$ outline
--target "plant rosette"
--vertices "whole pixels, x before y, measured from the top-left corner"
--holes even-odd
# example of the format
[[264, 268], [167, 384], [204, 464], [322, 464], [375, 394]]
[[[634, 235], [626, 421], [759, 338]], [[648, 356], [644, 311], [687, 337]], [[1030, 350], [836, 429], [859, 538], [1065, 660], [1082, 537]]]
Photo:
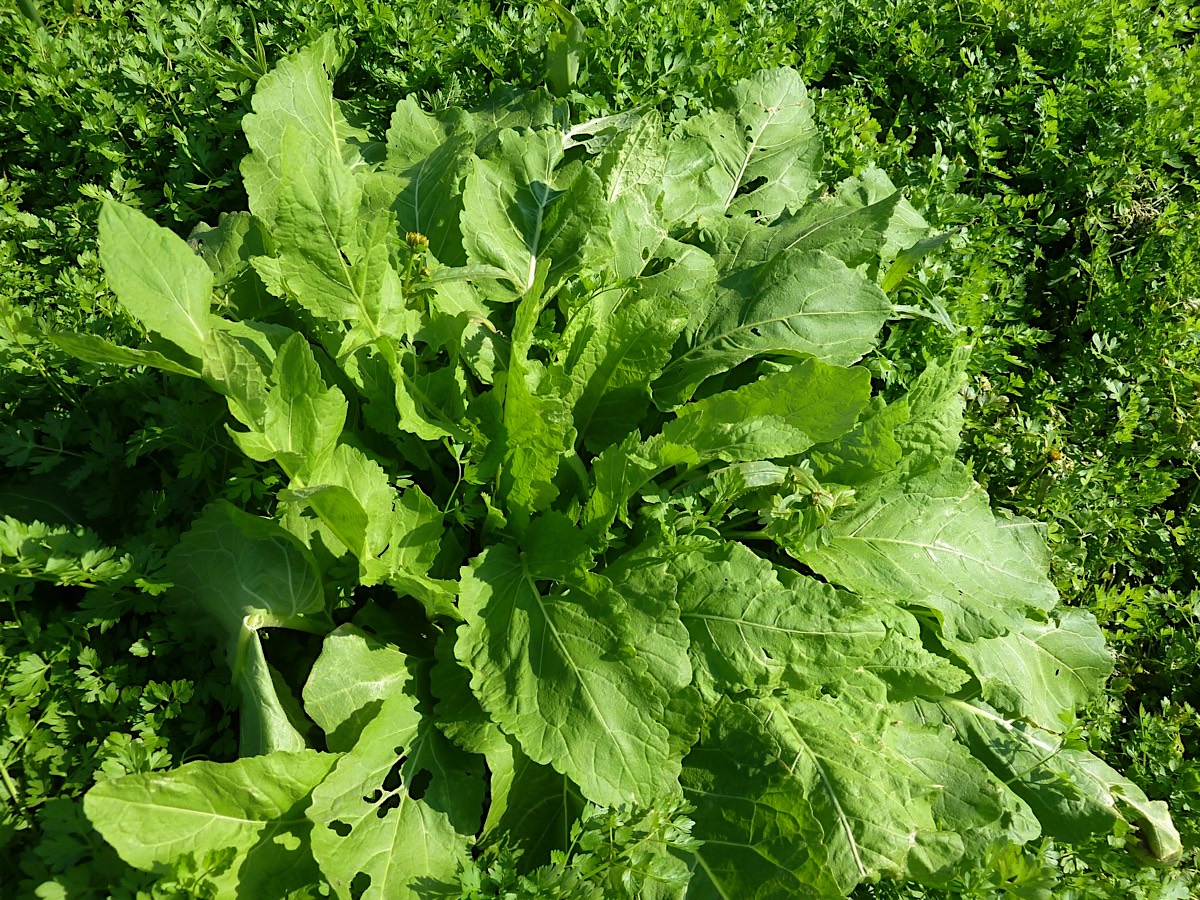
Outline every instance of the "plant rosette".
[[[244, 129], [252, 151], [241, 166], [250, 208], [181, 239], [128, 206], [104, 204], [100, 254], [110, 286], [149, 338], [136, 350], [75, 333], [55, 340], [83, 360], [159, 368], [203, 381], [228, 400], [231, 438], [250, 459], [277, 464], [286, 481], [271, 519], [213, 503], [167, 558], [176, 615], [193, 615], [223, 650], [240, 697], [241, 759], [99, 782], [84, 799], [87, 817], [130, 865], [156, 872], [217, 854], [226, 864], [213, 878], [224, 897], [278, 897], [324, 882], [340, 897], [417, 898], [458, 884], [474, 856], [509, 852], [527, 872], [564, 856], [595, 809], [691, 809], [692, 837], [646, 843], [653, 863], [598, 871], [605, 896], [782, 898], [838, 896], [881, 876], [943, 885], [999, 845], [1123, 834], [1151, 861], [1173, 863], [1181, 848], [1167, 809], [1069, 738], [1077, 710], [1100, 691], [1112, 663], [1092, 616], [1059, 606], [1035, 523], [994, 513], [957, 453], [966, 348], [925, 370], [907, 395], [885, 403], [861, 361], [895, 311], [888, 293], [930, 238], [928, 225], [877, 169], [826, 188], [811, 103], [796, 72], [774, 69], [733, 85], [722, 104], [672, 127], [651, 111], [572, 125], [567, 107], [542, 92], [498, 93], [484, 109], [424, 111], [412, 97], [399, 103], [383, 142], [348, 122], [332, 90], [342, 51], [327, 36], [261, 78]], [[285, 676], [270, 651], [288, 637], [324, 643], [302, 679]]]

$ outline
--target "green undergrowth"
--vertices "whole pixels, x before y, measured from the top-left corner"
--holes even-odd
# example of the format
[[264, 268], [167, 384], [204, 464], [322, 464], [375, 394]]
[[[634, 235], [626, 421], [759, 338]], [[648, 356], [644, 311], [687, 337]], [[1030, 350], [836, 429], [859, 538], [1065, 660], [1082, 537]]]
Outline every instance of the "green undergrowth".
[[[1018, 858], [1038, 838], [1078, 843], [1107, 836], [1150, 865], [1175, 866], [1183, 850], [1169, 811], [1084, 748], [1075, 714], [1098, 695], [1113, 665], [1093, 616], [1059, 606], [1038, 525], [992, 509], [957, 454], [969, 345], [927, 365], [903, 395], [884, 400], [862, 360], [895, 314], [905, 277], [940, 239], [879, 168], [829, 184], [812, 103], [795, 69], [762, 70], [676, 123], [649, 109], [574, 124], [568, 103], [541, 91], [496, 92], [479, 108], [426, 111], [411, 96], [398, 103], [385, 132], [351, 123], [332, 89], [346, 51], [328, 34], [262, 77], [243, 125], [251, 150], [239, 166], [250, 206], [182, 239], [124, 203], [103, 204], [99, 253], [109, 286], [146, 335], [136, 348], [84, 332], [56, 331], [50, 342], [85, 362], [152, 369], [201, 382], [227, 401], [223, 428], [240, 453], [280, 476], [264, 517], [214, 499], [165, 555], [166, 614], [217, 656], [237, 695], [238, 757], [99, 779], [83, 798], [86, 818], [129, 866], [158, 875], [200, 865], [206, 890], [234, 898], [323, 893], [354, 899], [507, 894], [574, 897], [837, 896], [884, 877], [949, 890], [969, 883], [989, 856]], [[602, 855], [589, 825], [621, 826]]]
[[[1048, 523], [1053, 579], [1068, 602], [1094, 611], [1116, 655], [1115, 678], [1086, 714], [1078, 738], [1177, 812], [1186, 854], [1179, 871], [1133, 870], [1119, 846], [1045, 846], [1035, 858], [996, 859], [964, 892], [972, 896], [1184, 897], [1195, 875], [1198, 709], [1195, 595], [1197, 308], [1195, 204], [1197, 57], [1191, 8], [1182, 3], [781, 3], [777, 2], [577, 3], [573, 20], [544, 5], [442, 2], [396, 5], [277, 2], [165, 4], [80, 2], [42, 5], [40, 32], [13, 6], [0, 9], [3, 53], [0, 158], [0, 513], [72, 529], [84, 523], [133, 567], [94, 589], [78, 581], [79, 544], [56, 538], [60, 556], [45, 571], [4, 568], [6, 607], [0, 660], [6, 705], [1, 866], [38, 882], [89, 859], [73, 890], [97, 874], [132, 892], [151, 889], [86, 830], [72, 801], [97, 773], [147, 772], [199, 756], [230, 759], [231, 692], [211, 677], [211, 660], [182, 657], [142, 586], [162, 580], [153, 548], [171, 546], [210, 499], [264, 514], [281, 483], [277, 470], [242, 456], [222, 428], [223, 401], [193, 381], [73, 362], [44, 332], [81, 331], [128, 344], [139, 330], [106, 287], [94, 243], [100, 198], [139, 206], [186, 238], [192, 225], [247, 206], [236, 164], [247, 151], [240, 127], [257, 79], [286, 54], [335, 26], [355, 49], [336, 81], [351, 120], [376, 124], [409, 93], [435, 108], [481, 101], [496, 81], [529, 88], [548, 83], [569, 98], [577, 120], [646, 104], [672, 122], [694, 114], [735, 80], [765, 66], [796, 65], [813, 96], [831, 184], [879, 164], [948, 239], [899, 288], [909, 319], [892, 322], [868, 364], [888, 398], [899, 397], [924, 367], [959, 343], [972, 342], [962, 456], [997, 505]], [[203, 880], [193, 859], [154, 890], [194, 896]]]

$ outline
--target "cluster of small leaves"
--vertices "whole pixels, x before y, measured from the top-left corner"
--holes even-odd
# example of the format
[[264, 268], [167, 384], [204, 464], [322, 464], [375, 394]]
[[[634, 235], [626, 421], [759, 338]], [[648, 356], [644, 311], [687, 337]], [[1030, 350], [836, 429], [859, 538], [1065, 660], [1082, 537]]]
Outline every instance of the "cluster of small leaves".
[[[656, 113], [625, 113], [573, 126], [568, 107], [543, 93], [498, 93], [481, 109], [426, 112], [410, 98], [398, 103], [384, 144], [350, 122], [332, 92], [343, 51], [326, 37], [259, 79], [242, 170], [251, 210], [194, 230], [190, 245], [125, 205], [104, 205], [100, 254], [109, 283], [148, 337], [137, 349], [84, 333], [55, 334], [54, 344], [86, 361], [153, 367], [206, 384], [228, 403], [228, 436], [249, 459], [277, 466], [285, 480], [273, 518], [253, 516], [222, 500], [208, 506], [166, 560], [175, 605], [224, 656], [240, 699], [240, 759], [107, 780], [84, 799], [88, 818], [129, 864], [153, 872], [233, 846], [234, 862], [214, 883], [234, 896], [283, 896], [324, 879], [338, 896], [415, 897], [440, 885], [484, 885], [468, 851], [494, 846], [528, 878], [582, 878], [610, 896], [609, 876], [634, 893], [644, 819], [616, 816], [607, 846], [577, 822], [587, 803], [650, 810], [695, 807], [695, 835], [682, 859], [657, 849], [653, 896], [842, 894], [882, 875], [944, 886], [983, 854], [1045, 834], [1070, 842], [1112, 833], [1162, 863], [1179, 859], [1179, 839], [1166, 810], [1072, 739], [1075, 712], [1098, 693], [1112, 664], [1093, 619], [1059, 607], [1033, 523], [994, 513], [956, 454], [966, 351], [927, 368], [900, 399], [872, 398], [870, 372], [858, 364], [895, 308], [888, 296], [929, 246], [928, 226], [878, 169], [825, 187], [811, 102], [794, 70], [771, 70], [732, 85], [719, 105], [672, 126]], [[341, 600], [327, 590], [349, 570], [360, 588]]]
[[447, 900], [597, 900], [658, 896], [664, 891], [678, 891], [687, 885], [689, 872], [683, 857], [699, 845], [691, 835], [693, 824], [686, 814], [688, 808], [668, 803], [642, 814], [632, 809], [614, 810], [587, 804], [579, 819], [571, 825], [569, 843], [566, 850], [552, 850], [550, 863], [524, 874], [518, 852], [500, 844], [468, 863], [455, 890], [446, 894]]
[[32, 886], [65, 875], [68, 884], [119, 883], [131, 873], [83, 819], [77, 799], [98, 777], [115, 777], [161, 769], [186, 758], [197, 745], [219, 754], [232, 700], [220, 683], [208, 679], [205, 659], [188, 655], [197, 664], [182, 664], [177, 657], [188, 636], [171, 631], [158, 614], [166, 584], [154, 574], [161, 566], [161, 553], [149, 548], [120, 552], [81, 527], [25, 525], [8, 516], [0, 525], [0, 599], [6, 610], [0, 622], [0, 690], [5, 698], [0, 736], [0, 861], [15, 883], [22, 877]]

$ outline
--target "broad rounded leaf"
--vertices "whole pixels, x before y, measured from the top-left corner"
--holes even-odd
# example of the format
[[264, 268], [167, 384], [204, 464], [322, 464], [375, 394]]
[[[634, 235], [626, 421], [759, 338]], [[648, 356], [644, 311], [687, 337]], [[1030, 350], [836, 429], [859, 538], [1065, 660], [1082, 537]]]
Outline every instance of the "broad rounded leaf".
[[900, 604], [931, 609], [941, 618], [943, 631], [950, 638], [994, 637], [1023, 622], [1026, 610], [1050, 610], [1059, 599], [1040, 561], [1032, 557], [1021, 540], [995, 519], [984, 492], [975, 484], [962, 464], [951, 458], [935, 470], [909, 479], [883, 478], [860, 490], [855, 505], [835, 514], [828, 527], [828, 544], [812, 548], [788, 547], [790, 553], [832, 582], [860, 593], [882, 597]]
[[347, 751], [356, 743], [363, 728], [378, 711], [383, 702], [393, 694], [403, 692], [411, 679], [405, 653], [376, 639], [351, 624], [345, 624], [325, 636], [320, 655], [314, 663], [303, 691], [305, 711], [325, 731], [330, 749]]
[[189, 853], [199, 859], [205, 852], [234, 849], [234, 865], [216, 881], [226, 897], [249, 900], [279, 895], [311, 885], [319, 877], [309, 849], [310, 821], [303, 815], [312, 791], [326, 776], [338, 756], [309, 750], [245, 758], [232, 763], [192, 762], [171, 771], [132, 775], [95, 785], [84, 798], [84, 810], [92, 824], [130, 866], [160, 872]]
[[451, 879], [466, 859], [469, 838], [479, 827], [483, 794], [483, 759], [466, 754], [454, 746], [418, 712], [416, 698], [403, 693], [393, 693], [363, 730], [355, 747], [341, 758], [328, 778], [314, 792], [308, 815], [314, 824], [312, 842], [314, 855], [338, 897], [368, 900], [416, 900], [422, 896], [418, 882]]
[[508, 546], [495, 546], [482, 553], [464, 573], [460, 604], [467, 624], [461, 628], [456, 655], [472, 672], [471, 688], [501, 728], [517, 738], [526, 754], [538, 763], [548, 763], [580, 785], [585, 796], [597, 803], [614, 804], [648, 800], [671, 789], [680, 770], [664, 720], [672, 686], [652, 679], [641, 653], [671, 653], [686, 663], [686, 645], [671, 645], [671, 623], [662, 623], [659, 633], [630, 634], [622, 624], [621, 597], [610, 589], [597, 592], [575, 586], [552, 596], [543, 595], [520, 556]]

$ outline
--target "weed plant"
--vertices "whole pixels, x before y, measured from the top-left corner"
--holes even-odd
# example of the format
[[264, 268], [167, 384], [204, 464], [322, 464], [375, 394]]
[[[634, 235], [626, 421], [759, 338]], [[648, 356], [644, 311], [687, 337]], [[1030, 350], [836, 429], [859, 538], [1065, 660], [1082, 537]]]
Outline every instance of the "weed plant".
[[[1200, 489], [1197, 415], [1200, 235], [1194, 225], [1200, 85], [1195, 12], [1180, 0], [911, 3], [681, 0], [667, 4], [578, 2], [573, 22], [544, 5], [439, 1], [399, 5], [279, 0], [179, 3], [82, 1], [41, 5], [42, 28], [11, 6], [0, 15], [0, 409], [0, 512], [19, 519], [0, 538], [0, 709], [0, 867], [47, 896], [87, 896], [88, 887], [188, 893], [196, 872], [151, 888], [88, 833], [75, 800], [95, 779], [234, 753], [226, 734], [232, 700], [155, 615], [160, 556], [209, 499], [224, 498], [254, 512], [277, 487], [266, 467], [241, 459], [218, 426], [223, 406], [186, 380], [73, 362], [44, 338], [45, 331], [74, 330], [128, 343], [137, 330], [104, 287], [94, 243], [99, 199], [115, 199], [145, 209], [186, 236], [192, 224], [244, 206], [236, 162], [247, 152], [239, 128], [256, 81], [277, 59], [333, 27], [356, 48], [337, 85], [357, 118], [376, 121], [410, 92], [436, 106], [478, 101], [495, 81], [533, 88], [552, 73], [580, 119], [639, 104], [682, 119], [726, 84], [763, 66], [796, 65], [813, 92], [832, 170], [847, 177], [878, 163], [950, 240], [904, 283], [911, 319], [893, 326], [871, 366], [893, 397], [926, 365], [963, 340], [974, 344], [962, 456], [998, 505], [1051, 524], [1054, 578], [1067, 600], [1095, 611], [1117, 656], [1116, 674], [1077, 737], [1175, 810], [1189, 856], [1178, 871], [1135, 870], [1109, 842], [994, 860], [964, 896], [1183, 897], [1195, 889], [1200, 798], [1196, 526]], [[861, 889], [864, 896], [934, 896], [900, 886]]]

